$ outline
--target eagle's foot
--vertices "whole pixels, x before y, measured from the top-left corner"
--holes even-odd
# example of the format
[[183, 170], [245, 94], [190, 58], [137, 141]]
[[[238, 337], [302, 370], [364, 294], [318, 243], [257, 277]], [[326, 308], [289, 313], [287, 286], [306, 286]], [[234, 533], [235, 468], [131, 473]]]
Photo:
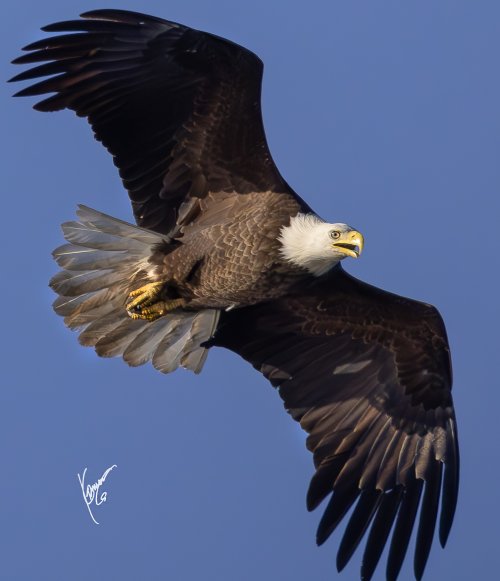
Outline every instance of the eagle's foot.
[[153, 282], [145, 285], [129, 293], [128, 300], [126, 308], [129, 313], [140, 312], [145, 307], [151, 306], [153, 304], [158, 301], [165, 282]]
[[165, 315], [169, 312], [186, 305], [186, 301], [182, 298], [157, 302], [144, 307], [140, 306], [136, 306], [131, 310], [127, 305], [127, 312], [130, 317], [135, 320], [145, 320], [152, 322]]

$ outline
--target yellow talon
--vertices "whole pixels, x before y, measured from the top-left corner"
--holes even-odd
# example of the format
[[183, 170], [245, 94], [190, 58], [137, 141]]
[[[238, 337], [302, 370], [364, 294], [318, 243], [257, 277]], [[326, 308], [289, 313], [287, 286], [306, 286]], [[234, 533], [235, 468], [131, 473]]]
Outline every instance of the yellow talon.
[[145, 320], [152, 322], [165, 315], [176, 308], [183, 307], [186, 303], [185, 299], [180, 298], [171, 300], [154, 302], [156, 298], [160, 295], [162, 289], [163, 283], [151, 283], [129, 294], [129, 297], [136, 296], [136, 298], [128, 303], [126, 307], [128, 316], [135, 320]]
[[164, 306], [166, 303], [162, 301], [155, 304], [149, 307], [144, 308], [137, 312], [128, 311], [129, 316], [133, 319], [136, 320], [140, 319], [149, 321], [153, 321], [159, 318], [164, 315], [167, 311]]
[[161, 293], [164, 283], [162, 282], [156, 282], [147, 284], [129, 293], [128, 297], [129, 299], [126, 305], [127, 311], [132, 311], [138, 307], [146, 307], [155, 303]]

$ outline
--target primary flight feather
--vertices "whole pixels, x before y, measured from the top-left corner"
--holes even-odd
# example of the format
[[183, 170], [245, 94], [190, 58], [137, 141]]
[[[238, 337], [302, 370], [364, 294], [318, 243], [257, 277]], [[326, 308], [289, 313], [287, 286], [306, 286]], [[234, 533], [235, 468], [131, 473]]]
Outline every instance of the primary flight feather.
[[396, 580], [417, 518], [414, 570], [417, 580], [423, 576], [439, 512], [439, 540], [444, 547], [452, 524], [458, 493], [459, 459], [455, 416], [451, 394], [451, 364], [444, 323], [435, 307], [379, 290], [346, 274], [339, 262], [346, 257], [358, 257], [365, 245], [361, 233], [346, 224], [325, 222], [288, 186], [273, 162], [265, 139], [260, 106], [262, 63], [253, 53], [225, 39], [152, 16], [118, 10], [97, 10], [83, 14], [81, 19], [47, 26], [44, 31], [62, 33], [31, 44], [15, 64], [42, 63], [13, 78], [17, 81], [48, 77], [16, 94], [22, 96], [51, 94], [34, 106], [42, 112], [68, 108], [89, 120], [95, 134], [112, 155], [130, 197], [137, 227], [80, 205], [77, 220], [62, 225], [67, 243], [53, 252], [61, 270], [50, 282], [58, 297], [53, 305], [69, 327], [79, 330], [80, 343], [93, 346], [100, 356], [122, 356], [131, 366], [150, 362], [165, 374], [182, 366], [199, 373], [210, 348], [217, 345], [233, 350], [259, 369], [279, 391], [287, 410], [308, 433], [307, 445], [314, 455], [315, 472], [306, 498], [309, 511], [328, 499], [317, 533], [318, 545], [324, 542], [353, 507], [337, 556], [337, 569], [343, 568], [366, 535], [360, 578], [371, 579], [385, 545], [389, 543], [386, 578]]

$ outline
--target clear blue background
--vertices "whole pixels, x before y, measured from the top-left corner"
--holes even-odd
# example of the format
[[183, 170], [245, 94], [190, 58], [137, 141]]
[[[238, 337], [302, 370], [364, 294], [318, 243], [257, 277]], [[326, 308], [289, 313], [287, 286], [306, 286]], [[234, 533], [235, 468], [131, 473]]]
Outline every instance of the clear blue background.
[[[318, 549], [313, 541], [320, 513], [306, 513], [305, 494], [313, 470], [302, 432], [283, 410], [278, 394], [245, 362], [229, 352], [213, 350], [200, 377], [181, 371], [166, 377], [147, 367], [131, 370], [120, 360], [103, 360], [82, 346], [51, 309], [53, 296], [46, 283], [56, 269], [49, 252], [62, 242], [59, 224], [73, 217], [77, 202], [131, 220], [129, 204], [109, 155], [94, 141], [85, 122], [69, 113], [41, 114], [30, 109], [34, 99], [10, 99], [14, 87], [2, 83], [2, 183], [1, 212], [2, 284], [0, 424], [1, 578], [11, 580], [172, 580], [334, 579], [339, 534]], [[425, 579], [493, 579], [499, 566], [499, 342], [498, 257], [500, 117], [500, 3], [493, 1], [344, 1], [316, 2], [211, 0], [94, 2], [21, 0], [3, 5], [1, 71], [3, 80], [22, 70], [7, 64], [25, 44], [42, 37], [38, 27], [93, 8], [114, 7], [134, 9], [176, 20], [229, 38], [254, 50], [265, 62], [263, 108], [269, 143], [278, 166], [291, 185], [326, 219], [350, 222], [366, 235], [366, 250], [361, 259], [344, 263], [351, 273], [388, 290], [437, 304], [445, 319], [453, 352], [456, 403], [462, 454], [462, 477], [458, 513], [446, 552], [434, 545]], [[107, 479], [108, 502], [95, 510], [100, 526], [93, 524], [84, 506], [76, 475], [87, 466], [93, 481], [111, 464], [119, 465]], [[340, 577], [345, 581], [358, 578], [360, 552]], [[413, 578], [409, 558], [400, 578]]]

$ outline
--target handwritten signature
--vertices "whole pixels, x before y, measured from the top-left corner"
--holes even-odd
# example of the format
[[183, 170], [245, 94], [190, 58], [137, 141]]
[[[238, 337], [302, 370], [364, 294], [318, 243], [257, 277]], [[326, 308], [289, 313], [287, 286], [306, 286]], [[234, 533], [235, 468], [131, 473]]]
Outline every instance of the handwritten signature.
[[99, 494], [100, 487], [103, 485], [108, 475], [118, 465], [113, 465], [108, 468], [98, 480], [94, 483], [85, 485], [85, 477], [87, 470], [87, 466], [83, 471], [82, 477], [78, 472], [77, 476], [81, 487], [83, 497], [91, 518], [95, 524], [99, 524], [92, 513], [91, 506], [94, 502], [94, 506], [99, 506], [107, 500], [107, 493], [105, 490]]

